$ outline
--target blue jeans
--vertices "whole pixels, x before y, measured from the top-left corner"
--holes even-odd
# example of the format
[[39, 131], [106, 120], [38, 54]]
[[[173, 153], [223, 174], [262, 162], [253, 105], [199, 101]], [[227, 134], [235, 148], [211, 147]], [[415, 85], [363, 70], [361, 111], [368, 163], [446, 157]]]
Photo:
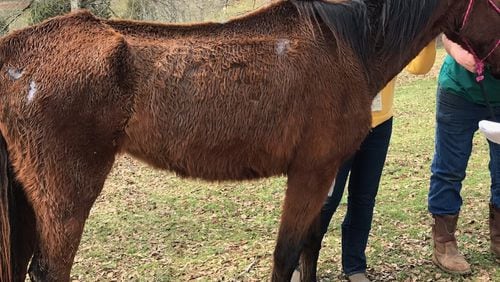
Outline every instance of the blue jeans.
[[390, 139], [392, 132], [392, 118], [385, 122], [372, 129], [372, 130], [362, 143], [360, 148], [353, 157], [344, 163], [337, 175], [332, 195], [328, 197], [321, 211], [321, 229], [323, 236], [327, 231], [329, 223], [340, 202], [348, 176], [349, 176], [348, 193], [348, 204], [347, 211], [342, 226], [342, 265], [344, 273], [349, 275], [366, 272], [366, 260], [365, 251], [371, 226], [376, 197], [381, 176], [387, 153]]
[[[488, 109], [484, 106], [472, 103], [458, 96], [438, 88], [437, 97], [435, 144], [435, 151], [431, 169], [430, 188], [428, 198], [428, 211], [435, 215], [450, 215], [459, 213], [462, 202], [461, 194], [462, 182], [466, 175], [466, 168], [472, 149], [473, 134], [478, 130], [478, 121], [485, 119], [491, 119]], [[489, 168], [491, 179], [491, 195], [490, 202], [500, 208], [500, 145], [488, 141], [490, 154]], [[496, 117], [500, 117], [500, 105], [494, 108]]]

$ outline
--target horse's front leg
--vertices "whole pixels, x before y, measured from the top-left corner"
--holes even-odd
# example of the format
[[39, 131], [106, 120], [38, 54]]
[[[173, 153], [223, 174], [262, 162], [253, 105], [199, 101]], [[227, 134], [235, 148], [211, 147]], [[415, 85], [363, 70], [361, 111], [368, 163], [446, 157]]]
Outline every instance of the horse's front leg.
[[320, 211], [335, 175], [335, 166], [329, 166], [319, 169], [292, 169], [288, 174], [288, 181], [286, 194], [276, 248], [274, 254], [274, 266], [272, 276], [272, 282], [289, 282], [304, 247], [306, 247], [306, 251], [303, 255], [302, 261], [304, 264], [302, 269], [303, 275], [301, 275], [302, 281], [316, 281], [316, 263], [317, 257], [315, 249], [319, 252], [319, 245], [321, 242], [317, 238], [320, 232], [319, 227], [319, 217]]
[[317, 262], [319, 257], [319, 253], [321, 248], [321, 242], [323, 237], [320, 228], [320, 215], [318, 215], [313, 221], [308, 231], [301, 254], [300, 261], [300, 265], [301, 281], [316, 281]]
[[[329, 209], [331, 207], [323, 205], [322, 209], [320, 213], [314, 220], [309, 230], [308, 236], [306, 238], [303, 249], [301, 254], [300, 267], [301, 273], [301, 277], [310, 277], [309, 280], [314, 280], [316, 276], [317, 264], [321, 247], [321, 245], [324, 235], [326, 232], [324, 224], [325, 222], [329, 222], [333, 213], [324, 213], [325, 208]], [[330, 188], [329, 192], [333, 192], [334, 184], [332, 184]], [[333, 203], [327, 203], [330, 205]]]

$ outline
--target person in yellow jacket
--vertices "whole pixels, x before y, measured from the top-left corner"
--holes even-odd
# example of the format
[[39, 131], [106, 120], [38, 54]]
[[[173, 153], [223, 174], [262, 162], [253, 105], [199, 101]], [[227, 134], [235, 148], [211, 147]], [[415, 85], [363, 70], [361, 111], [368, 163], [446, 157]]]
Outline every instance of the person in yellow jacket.
[[[366, 260], [365, 251], [371, 226], [376, 197], [389, 145], [392, 130], [394, 90], [396, 77], [377, 95], [372, 104], [372, 130], [365, 139], [357, 152], [341, 167], [333, 184], [331, 192], [324, 205], [321, 214], [321, 221], [322, 235], [326, 233], [331, 218], [338, 206], [343, 194], [345, 185], [349, 177], [348, 192], [348, 207], [342, 226], [342, 267], [349, 280], [354, 282], [369, 281], [366, 275]], [[419, 54], [406, 68], [411, 74], [425, 74], [430, 70], [434, 62], [436, 53], [435, 40], [426, 47]]]

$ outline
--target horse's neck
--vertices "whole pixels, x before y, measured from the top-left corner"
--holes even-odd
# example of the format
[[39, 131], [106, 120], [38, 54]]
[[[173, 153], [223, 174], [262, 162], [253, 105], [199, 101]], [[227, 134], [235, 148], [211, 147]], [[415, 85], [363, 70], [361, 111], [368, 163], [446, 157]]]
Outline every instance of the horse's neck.
[[[407, 1], [420, 1], [426, 5], [434, 5], [432, 13], [420, 30], [412, 34], [408, 34], [406, 40], [394, 42], [384, 35], [377, 29], [372, 29], [370, 34], [371, 42], [376, 50], [370, 61], [370, 69], [369, 76], [371, 85], [371, 89], [380, 89], [395, 76], [431, 41], [437, 37], [440, 33], [450, 30], [464, 11], [465, 1], [458, 0], [452, 1], [441, 0], [434, 4], [428, 0], [404, 0]], [[373, 4], [373, 7], [369, 7], [369, 13], [373, 13], [370, 17], [378, 27], [383, 28], [391, 25], [382, 26], [383, 16], [379, 13], [384, 13], [384, 8]], [[413, 16], [418, 11], [407, 9], [399, 14], [400, 19], [410, 19], [417, 20]], [[411, 23], [403, 21], [399, 21], [399, 26], [393, 26], [394, 28], [405, 29], [411, 29]], [[367, 0], [368, 3], [375, 2], [381, 2], [376, 0]], [[386, 4], [394, 0], [386, 0]], [[386, 19], [389, 21], [398, 19]], [[373, 95], [377, 95], [374, 91]]]

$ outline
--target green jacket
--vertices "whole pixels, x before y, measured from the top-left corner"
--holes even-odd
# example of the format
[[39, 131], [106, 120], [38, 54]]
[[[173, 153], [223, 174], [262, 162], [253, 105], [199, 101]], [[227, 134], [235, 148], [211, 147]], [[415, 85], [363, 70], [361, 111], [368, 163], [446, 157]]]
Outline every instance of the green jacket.
[[[484, 98], [479, 85], [476, 81], [476, 75], [468, 71], [456, 62], [451, 56], [447, 55], [442, 66], [439, 77], [439, 83], [441, 88], [450, 93], [463, 97], [469, 101], [477, 104], [486, 105], [486, 102]], [[500, 106], [500, 80], [493, 77], [487, 67], [485, 70], [483, 84], [491, 104], [494, 106]]]

